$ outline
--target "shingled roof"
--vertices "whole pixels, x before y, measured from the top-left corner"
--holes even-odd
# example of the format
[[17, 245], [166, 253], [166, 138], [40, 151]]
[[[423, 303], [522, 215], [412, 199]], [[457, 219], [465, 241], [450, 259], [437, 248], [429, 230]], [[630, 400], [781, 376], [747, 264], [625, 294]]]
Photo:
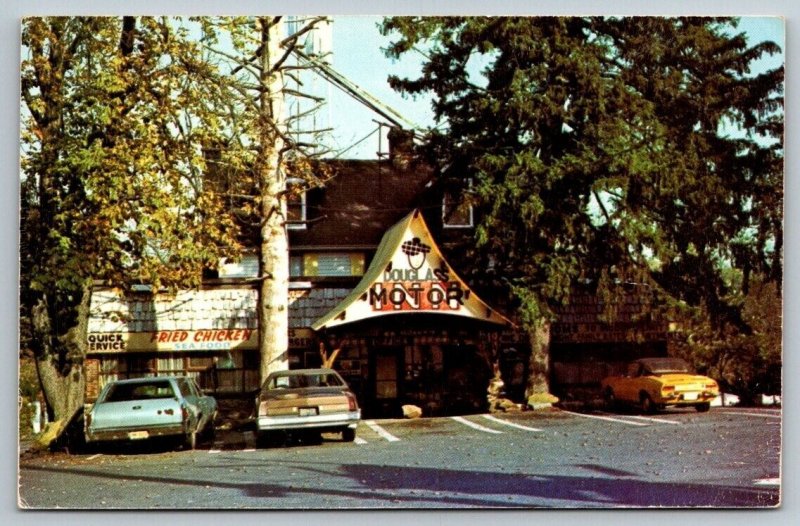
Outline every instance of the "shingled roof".
[[290, 244], [293, 249], [314, 248], [376, 248], [387, 227], [397, 222], [411, 210], [424, 204], [427, 187], [432, 179], [432, 170], [424, 164], [394, 159], [390, 160], [355, 160], [327, 161], [334, 176], [321, 188], [310, 190], [307, 194], [306, 201], [308, 222], [305, 229], [290, 230]]

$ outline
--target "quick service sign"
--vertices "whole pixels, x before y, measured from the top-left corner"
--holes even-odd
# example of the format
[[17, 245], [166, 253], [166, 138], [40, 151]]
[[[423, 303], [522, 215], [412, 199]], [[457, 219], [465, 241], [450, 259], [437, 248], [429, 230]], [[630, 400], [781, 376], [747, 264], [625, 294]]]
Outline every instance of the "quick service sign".
[[256, 349], [258, 333], [255, 329], [202, 329], [198, 330], [184, 330], [140, 332], [89, 333], [88, 338], [88, 352], [106, 352], [151, 351], [208, 350]]

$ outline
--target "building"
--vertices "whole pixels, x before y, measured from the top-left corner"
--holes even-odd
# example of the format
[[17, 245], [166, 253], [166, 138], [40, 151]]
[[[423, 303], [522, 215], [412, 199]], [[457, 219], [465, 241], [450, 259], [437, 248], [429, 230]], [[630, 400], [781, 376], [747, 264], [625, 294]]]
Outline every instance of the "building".
[[[486, 410], [486, 390], [496, 365], [500, 366], [508, 398], [524, 402], [530, 352], [527, 338], [508, 318], [514, 314], [496, 310], [501, 298], [481, 297], [460, 277], [466, 269], [452, 266], [449, 261], [463, 243], [471, 238], [475, 218], [472, 210], [452, 210], [452, 200], [434, 184], [430, 168], [408, 156], [409, 136], [395, 131], [389, 157], [381, 160], [329, 161], [334, 175], [323, 187], [296, 194], [290, 205], [290, 256], [289, 367], [319, 367], [322, 349], [329, 353], [339, 349], [335, 365], [356, 392], [367, 416], [397, 416], [403, 403], [418, 405], [426, 415], [462, 413]], [[257, 337], [257, 256], [246, 255], [236, 263], [224, 262], [217, 273], [207, 276], [201, 289], [153, 296], [144, 292], [123, 297], [117, 290], [99, 288], [93, 293], [86, 367], [88, 401], [94, 400], [103, 384], [113, 378], [176, 373], [197, 376], [203, 389], [221, 396], [248, 398], [259, 387]], [[665, 323], [648, 318], [644, 306], [650, 300], [636, 288], [613, 309], [618, 314], [613, 321], [604, 321], [606, 306], [590, 293], [576, 294], [572, 303], [562, 308], [552, 330], [550, 370], [552, 391], [565, 399], [597, 386], [601, 378], [635, 356], [667, 354]]]
[[[477, 296], [448, 263], [436, 237], [452, 240], [471, 233], [472, 215], [446, 213], [447, 201], [432, 190], [430, 168], [413, 161], [395, 141], [387, 159], [375, 161], [330, 161], [334, 176], [323, 187], [299, 194], [290, 204], [292, 221], [288, 226], [290, 239], [290, 364], [291, 368], [319, 366], [321, 360], [320, 347], [340, 350], [335, 365], [359, 396], [367, 414], [380, 415], [397, 414], [402, 403], [420, 404], [428, 414], [480, 410], [486, 403], [486, 390], [502, 335], [509, 333], [510, 322]], [[87, 400], [94, 400], [103, 384], [114, 378], [158, 374], [188, 374], [197, 376], [203, 388], [222, 396], [247, 396], [258, 388], [256, 256], [246, 254], [238, 263], [224, 263], [217, 274], [207, 276], [201, 289], [153, 296], [147, 292], [123, 296], [115, 289], [96, 288], [92, 302], [87, 363]], [[408, 136], [394, 136], [408, 146]]]

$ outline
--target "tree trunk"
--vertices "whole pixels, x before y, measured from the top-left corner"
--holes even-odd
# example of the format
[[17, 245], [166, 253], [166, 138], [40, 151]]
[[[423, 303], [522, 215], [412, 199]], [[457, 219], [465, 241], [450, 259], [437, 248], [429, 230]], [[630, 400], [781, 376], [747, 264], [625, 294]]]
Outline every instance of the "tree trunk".
[[262, 383], [270, 372], [288, 368], [288, 300], [289, 266], [288, 237], [286, 229], [286, 179], [282, 169], [282, 155], [284, 144], [282, 130], [285, 126], [283, 87], [283, 75], [274, 63], [280, 55], [281, 21], [274, 19], [260, 18], [262, 32], [260, 117], [259, 121], [260, 141], [257, 167], [261, 205], [260, 254], [261, 281], [259, 299], [259, 327], [260, 375]]
[[545, 401], [552, 398], [549, 392], [549, 376], [550, 370], [549, 366], [550, 336], [550, 326], [549, 322], [543, 320], [536, 323], [535, 327], [529, 331], [530, 344], [531, 350], [529, 365], [529, 372], [528, 383], [526, 391], [526, 398], [530, 400], [533, 396], [538, 400]]
[[41, 295], [32, 309], [34, 346], [37, 370], [40, 380], [49, 416], [54, 422], [60, 422], [65, 426], [83, 406], [84, 398], [85, 378], [83, 368], [86, 352], [87, 333], [91, 296], [91, 281], [87, 279], [80, 298], [76, 302], [57, 305], [58, 301], [45, 294]]

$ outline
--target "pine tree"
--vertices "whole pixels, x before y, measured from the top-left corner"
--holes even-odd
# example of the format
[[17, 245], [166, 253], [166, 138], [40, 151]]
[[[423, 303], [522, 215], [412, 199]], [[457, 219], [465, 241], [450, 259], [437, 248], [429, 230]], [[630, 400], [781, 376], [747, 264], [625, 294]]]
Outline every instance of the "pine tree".
[[731, 268], [742, 275], [745, 289], [751, 273], [779, 282], [782, 272], [782, 104], [783, 68], [757, 74], [749, 72], [754, 60], [780, 50], [771, 42], [750, 46], [733, 19], [688, 18], [510, 17], [429, 18], [386, 18], [381, 30], [395, 39], [387, 52], [392, 58], [416, 50], [425, 56], [419, 78], [389, 80], [396, 89], [408, 94], [431, 93], [439, 131], [432, 131], [422, 147], [447, 188], [463, 190], [463, 202], [481, 210], [476, 230], [477, 260], [493, 267], [503, 286], [518, 303], [520, 316], [532, 337], [531, 380], [528, 393], [547, 392], [547, 324], [554, 304], [568, 302], [575, 283], [594, 283], [600, 296], [611, 300], [626, 282], [648, 287], [669, 306], [697, 306], [716, 327], [750, 331], [724, 272]]

